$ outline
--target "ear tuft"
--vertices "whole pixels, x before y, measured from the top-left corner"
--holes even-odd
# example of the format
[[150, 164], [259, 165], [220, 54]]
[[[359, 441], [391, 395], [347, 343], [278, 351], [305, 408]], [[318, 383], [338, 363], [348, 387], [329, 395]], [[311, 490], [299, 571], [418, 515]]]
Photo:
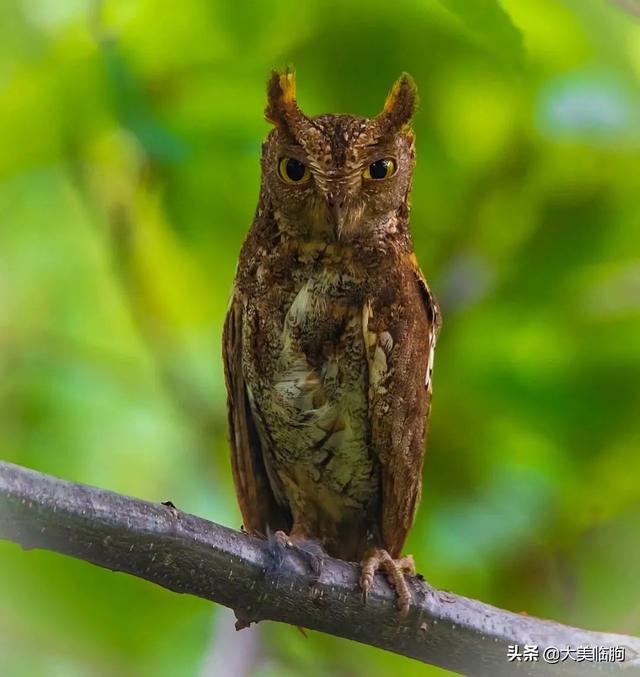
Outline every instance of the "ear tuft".
[[281, 72], [273, 71], [268, 82], [267, 91], [268, 102], [265, 111], [265, 116], [268, 121], [279, 126], [285, 126], [287, 114], [291, 112], [291, 109], [296, 107], [296, 92], [295, 71], [288, 69]]
[[417, 89], [413, 78], [405, 72], [394, 84], [385, 102], [384, 107], [378, 118], [382, 126], [388, 131], [396, 131], [405, 125], [409, 123], [415, 111], [417, 104]]
[[283, 103], [288, 104], [294, 103], [296, 99], [296, 87], [295, 72], [287, 70], [279, 75], [279, 80]]

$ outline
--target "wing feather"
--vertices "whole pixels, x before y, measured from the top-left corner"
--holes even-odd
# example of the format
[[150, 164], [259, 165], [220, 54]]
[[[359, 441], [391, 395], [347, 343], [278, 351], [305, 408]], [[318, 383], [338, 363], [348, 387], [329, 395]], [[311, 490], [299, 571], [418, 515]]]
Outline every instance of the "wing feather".
[[228, 408], [229, 437], [233, 478], [245, 529], [250, 532], [266, 535], [269, 530], [288, 529], [290, 525], [284, 512], [276, 502], [265, 467], [263, 451], [253, 416], [243, 375], [242, 363], [244, 303], [236, 292], [233, 297], [225, 321], [223, 339], [223, 354], [228, 398], [227, 402]]
[[369, 400], [373, 449], [380, 461], [382, 470], [381, 530], [382, 545], [394, 557], [398, 557], [414, 520], [421, 495], [422, 472], [427, 424], [431, 403], [434, 348], [441, 323], [439, 307], [413, 255], [408, 266], [401, 266], [395, 297], [391, 303], [387, 297], [370, 301], [365, 308], [365, 315], [370, 314], [365, 340], [369, 346]]

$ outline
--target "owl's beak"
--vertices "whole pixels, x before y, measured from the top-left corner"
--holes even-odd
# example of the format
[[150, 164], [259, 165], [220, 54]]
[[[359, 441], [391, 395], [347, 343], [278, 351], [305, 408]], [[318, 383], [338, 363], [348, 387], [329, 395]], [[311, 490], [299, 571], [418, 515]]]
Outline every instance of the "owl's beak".
[[337, 187], [325, 194], [328, 210], [332, 221], [336, 239], [340, 239], [342, 234], [349, 219], [349, 193], [342, 187]]
[[343, 230], [345, 221], [345, 211], [344, 202], [340, 200], [330, 202], [330, 211], [333, 219], [334, 231], [336, 239], [340, 239], [341, 234]]

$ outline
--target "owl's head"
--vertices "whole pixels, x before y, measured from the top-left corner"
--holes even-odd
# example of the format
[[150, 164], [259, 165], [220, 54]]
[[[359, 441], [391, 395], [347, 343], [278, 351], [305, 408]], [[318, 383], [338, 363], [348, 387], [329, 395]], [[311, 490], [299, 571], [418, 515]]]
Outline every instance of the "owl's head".
[[311, 117], [305, 115], [296, 103], [294, 74], [288, 71], [283, 73], [273, 72], [268, 84], [268, 104], [264, 115], [274, 126], [263, 146], [262, 161], [263, 184], [280, 224], [302, 236], [344, 239], [367, 232], [382, 231], [395, 226], [399, 211], [405, 209], [414, 165], [414, 137], [410, 124], [417, 98], [415, 86], [409, 75], [402, 75], [393, 86], [380, 113], [374, 118], [327, 114]]

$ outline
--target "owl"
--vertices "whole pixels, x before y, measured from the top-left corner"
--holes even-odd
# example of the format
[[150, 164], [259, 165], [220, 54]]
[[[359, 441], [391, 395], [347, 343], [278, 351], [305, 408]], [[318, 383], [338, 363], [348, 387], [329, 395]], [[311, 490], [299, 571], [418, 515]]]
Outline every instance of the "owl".
[[241, 250], [223, 337], [233, 478], [245, 528], [250, 534], [276, 535], [285, 548], [317, 543], [328, 555], [361, 564], [360, 584], [365, 598], [377, 571], [384, 573], [396, 592], [400, 614], [407, 614], [411, 598], [404, 572], [415, 573], [412, 556], [400, 556], [420, 500], [426, 429], [431, 404], [434, 351], [440, 323], [439, 307], [417, 263], [408, 226], [410, 192], [415, 159], [414, 133], [409, 125], [418, 99], [412, 79], [405, 74], [394, 84], [379, 115], [370, 118], [339, 114], [305, 115], [297, 104], [293, 72], [273, 72], [267, 86], [266, 120], [274, 125], [262, 147], [260, 197], [252, 225]]

